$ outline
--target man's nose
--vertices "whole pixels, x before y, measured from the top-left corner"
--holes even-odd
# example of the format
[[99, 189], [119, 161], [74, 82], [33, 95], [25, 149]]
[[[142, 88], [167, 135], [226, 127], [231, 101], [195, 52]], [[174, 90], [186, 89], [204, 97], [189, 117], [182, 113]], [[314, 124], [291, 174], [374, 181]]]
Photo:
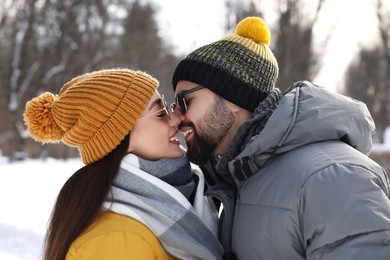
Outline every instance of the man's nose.
[[177, 110], [179, 109], [174, 109], [169, 112], [170, 114], [170, 118], [169, 122], [170, 126], [177, 127], [182, 121], [184, 117], [180, 112], [180, 111]]

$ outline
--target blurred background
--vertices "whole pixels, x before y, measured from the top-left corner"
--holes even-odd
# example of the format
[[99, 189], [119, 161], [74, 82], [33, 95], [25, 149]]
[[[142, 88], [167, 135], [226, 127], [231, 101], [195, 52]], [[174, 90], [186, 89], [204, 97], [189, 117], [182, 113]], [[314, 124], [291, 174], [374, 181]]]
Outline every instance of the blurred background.
[[[279, 63], [280, 71], [277, 87], [285, 90], [295, 81], [306, 79], [365, 102], [373, 116], [377, 127], [376, 144], [384, 143], [384, 131], [390, 124], [390, 6], [389, 0], [338, 1], [334, 0], [243, 0], [185, 1], [143, 0], [1, 0], [0, 5], [0, 119], [0, 156], [12, 162], [30, 158], [70, 158], [78, 156], [77, 151], [59, 144], [42, 145], [30, 139], [22, 118], [26, 101], [45, 91], [57, 93], [64, 83], [77, 75], [102, 68], [123, 67], [147, 71], [160, 80], [160, 91], [172, 100], [171, 76], [178, 61], [192, 50], [204, 44], [212, 42], [233, 31], [238, 21], [247, 16], [261, 16], [272, 31], [271, 47]], [[383, 160], [373, 155], [386, 168], [390, 159]]]
[[171, 102], [173, 97], [171, 78], [174, 69], [180, 59], [196, 48], [215, 41], [234, 30], [237, 23], [246, 16], [261, 16], [272, 30], [271, 47], [279, 63], [280, 71], [277, 87], [284, 90], [297, 80], [309, 80], [332, 90], [343, 93], [366, 103], [376, 123], [377, 131], [371, 157], [390, 172], [390, 0], [208, 0], [0, 0], [0, 259], [15, 260], [41, 259], [40, 255], [47, 222], [58, 192], [65, 181], [82, 165], [77, 150], [60, 144], [41, 145], [30, 138], [22, 117], [26, 101], [46, 91], [57, 93], [62, 85], [77, 75], [102, 68], [123, 67], [146, 71], [160, 80], [160, 90]]

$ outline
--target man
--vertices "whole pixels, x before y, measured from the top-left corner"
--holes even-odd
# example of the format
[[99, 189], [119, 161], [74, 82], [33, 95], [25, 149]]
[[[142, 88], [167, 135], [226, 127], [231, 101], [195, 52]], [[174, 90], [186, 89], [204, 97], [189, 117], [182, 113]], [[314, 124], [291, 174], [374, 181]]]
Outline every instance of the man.
[[390, 259], [390, 187], [388, 177], [382, 168], [366, 156], [370, 151], [375, 126], [365, 104], [304, 81], [295, 83], [284, 95], [275, 86], [278, 74], [278, 65], [269, 47], [270, 33], [266, 24], [259, 18], [249, 17], [239, 23], [234, 34], [195, 50], [179, 63], [173, 75], [176, 110], [180, 112], [182, 122], [180, 127], [185, 136], [190, 160], [206, 168], [210, 186], [208, 192], [222, 201], [225, 213], [221, 216], [220, 239], [225, 248], [227, 259], [235, 257], [242, 260], [259, 259]]

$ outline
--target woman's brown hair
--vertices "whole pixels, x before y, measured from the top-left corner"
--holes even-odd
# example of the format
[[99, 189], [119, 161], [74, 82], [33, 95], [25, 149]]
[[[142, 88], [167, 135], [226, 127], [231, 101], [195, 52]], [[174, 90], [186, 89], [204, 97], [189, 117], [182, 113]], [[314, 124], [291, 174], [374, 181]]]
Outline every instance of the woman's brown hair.
[[103, 158], [91, 164], [84, 166], [72, 175], [63, 186], [59, 194], [51, 215], [47, 232], [45, 237], [44, 252], [43, 260], [64, 260], [71, 244], [93, 221], [101, 210], [102, 205], [111, 187], [114, 180], [118, 173], [121, 161], [128, 151], [129, 143], [129, 133], [117, 147]]

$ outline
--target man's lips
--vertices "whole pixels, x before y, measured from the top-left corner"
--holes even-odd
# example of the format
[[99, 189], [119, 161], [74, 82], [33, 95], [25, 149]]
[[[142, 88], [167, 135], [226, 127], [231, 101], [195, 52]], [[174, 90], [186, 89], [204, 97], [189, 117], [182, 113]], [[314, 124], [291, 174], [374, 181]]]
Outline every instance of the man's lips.
[[190, 136], [193, 132], [193, 128], [189, 127], [184, 127], [180, 129], [180, 130], [184, 136], [184, 139], [187, 141]]

